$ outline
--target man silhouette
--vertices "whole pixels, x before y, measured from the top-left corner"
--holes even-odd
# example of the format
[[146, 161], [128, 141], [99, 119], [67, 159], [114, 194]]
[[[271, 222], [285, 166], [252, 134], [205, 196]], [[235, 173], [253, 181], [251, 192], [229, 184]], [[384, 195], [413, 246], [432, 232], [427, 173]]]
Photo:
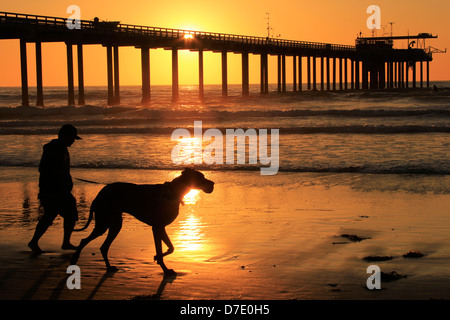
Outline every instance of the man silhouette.
[[73, 183], [70, 173], [70, 159], [68, 149], [75, 141], [81, 139], [77, 134], [76, 128], [70, 124], [66, 124], [61, 127], [58, 133], [58, 139], [54, 139], [43, 146], [43, 152], [39, 167], [40, 176], [39, 179], [39, 199], [44, 209], [44, 213], [38, 223], [33, 237], [28, 246], [36, 253], [43, 253], [38, 244], [39, 239], [42, 237], [59, 213], [64, 219], [64, 233], [62, 249], [77, 249], [70, 242], [70, 238], [76, 222], [78, 219], [78, 214], [76, 205], [76, 201], [71, 192], [73, 187]]

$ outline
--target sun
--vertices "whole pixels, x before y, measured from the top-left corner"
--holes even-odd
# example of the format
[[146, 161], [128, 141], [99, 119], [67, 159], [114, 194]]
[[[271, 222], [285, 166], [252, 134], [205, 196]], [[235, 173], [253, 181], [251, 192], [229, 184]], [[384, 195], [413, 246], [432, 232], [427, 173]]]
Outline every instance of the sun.
[[186, 204], [194, 204], [199, 200], [200, 196], [200, 190], [196, 189], [192, 189], [184, 196], [183, 201]]

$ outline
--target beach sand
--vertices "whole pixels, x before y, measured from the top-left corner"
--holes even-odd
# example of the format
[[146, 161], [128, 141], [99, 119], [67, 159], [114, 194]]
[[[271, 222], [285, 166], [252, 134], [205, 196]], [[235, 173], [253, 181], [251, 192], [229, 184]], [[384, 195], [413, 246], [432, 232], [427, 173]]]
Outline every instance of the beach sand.
[[[105, 236], [96, 239], [85, 248], [77, 264], [81, 271], [81, 289], [69, 290], [66, 285], [67, 269], [72, 251], [61, 250], [62, 234], [62, 220], [59, 216], [41, 240], [40, 245], [47, 253], [35, 257], [27, 247], [38, 218], [37, 185], [37, 168], [2, 167], [0, 174], [0, 299], [39, 300], [104, 300], [153, 299], [176, 300], [192, 299], [213, 300], [245, 299], [280, 300], [323, 300], [450, 299], [450, 209], [449, 177], [437, 175], [378, 175], [343, 173], [279, 173], [274, 176], [260, 176], [259, 171], [249, 172], [206, 171], [205, 176], [216, 183], [213, 194], [200, 193], [192, 195], [180, 209], [180, 216], [167, 229], [176, 251], [165, 258], [166, 265], [178, 272], [177, 277], [165, 278], [160, 268], [153, 260], [155, 253], [151, 228], [124, 213], [124, 226], [109, 251], [110, 262], [119, 268], [118, 272], [107, 275], [99, 248]], [[77, 178], [107, 183], [117, 181], [141, 183], [163, 183], [178, 175], [179, 171], [166, 171], [106, 169], [75, 169], [71, 170], [75, 185], [73, 192], [78, 201], [81, 226], [86, 221], [90, 204], [102, 185], [80, 182]], [[389, 282], [382, 280], [380, 290], [367, 290], [367, 267], [377, 264], [384, 273], [396, 272], [407, 277]], [[77, 244], [92, 231], [92, 224], [86, 231], [74, 233], [72, 243]], [[364, 261], [365, 256], [393, 256], [390, 261]], [[404, 254], [413, 250], [425, 254], [419, 258], [404, 258]], [[356, 235], [365, 239], [356, 242], [346, 238], [342, 234]]]

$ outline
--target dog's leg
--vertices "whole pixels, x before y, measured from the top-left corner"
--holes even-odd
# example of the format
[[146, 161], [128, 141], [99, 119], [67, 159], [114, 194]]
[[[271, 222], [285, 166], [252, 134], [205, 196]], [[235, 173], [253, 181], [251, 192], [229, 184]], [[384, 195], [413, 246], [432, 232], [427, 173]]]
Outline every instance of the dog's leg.
[[161, 238], [164, 243], [165, 243], [168, 248], [168, 250], [162, 255], [164, 256], [168, 255], [174, 252], [174, 247], [169, 238], [165, 229], [166, 228], [162, 228], [161, 233]]
[[[163, 258], [165, 254], [162, 253], [162, 241], [164, 237], [164, 233], [168, 241], [167, 233], [166, 235], [164, 228], [154, 226], [152, 229], [153, 229], [154, 240], [155, 244], [156, 254], [155, 259], [157, 262], [161, 267], [166, 275], [176, 275], [175, 271], [166, 267], [164, 263]], [[167, 244], [165, 240], [163, 241]], [[173, 250], [173, 245], [172, 247], [172, 252]], [[169, 242], [170, 244], [170, 239]]]
[[107, 228], [106, 226], [99, 226], [101, 225], [96, 223], [96, 225], [94, 229], [88, 237], [81, 240], [79, 245], [76, 251], [72, 256], [70, 261], [71, 265], [75, 265], [77, 262], [79, 258], [81, 252], [84, 247], [90, 242], [100, 236], [106, 232]]
[[[170, 240], [170, 239], [167, 234], [165, 228], [160, 228], [159, 230], [161, 238], [162, 241], [167, 245], [168, 249], [166, 252], [162, 253], [162, 258], [163, 257], [170, 254], [174, 252], [174, 247]], [[155, 255], [154, 260], [157, 260], [157, 255]], [[161, 251], [162, 252], [162, 248]]]
[[166, 228], [165, 228], [163, 229], [162, 230], [162, 242], [163, 240], [167, 247], [167, 251], [164, 254], [164, 256], [167, 256], [169, 254], [174, 253], [172, 252], [176, 249], [173, 246], [172, 241], [170, 241], [168, 234], [167, 236]]
[[110, 222], [110, 224], [109, 231], [107, 237], [102, 245], [100, 249], [101, 252], [106, 265], [107, 271], [108, 272], [115, 272], [119, 270], [115, 267], [110, 265], [108, 257], [108, 251], [110, 246], [120, 231], [122, 227], [122, 218], [120, 215], [115, 219]]

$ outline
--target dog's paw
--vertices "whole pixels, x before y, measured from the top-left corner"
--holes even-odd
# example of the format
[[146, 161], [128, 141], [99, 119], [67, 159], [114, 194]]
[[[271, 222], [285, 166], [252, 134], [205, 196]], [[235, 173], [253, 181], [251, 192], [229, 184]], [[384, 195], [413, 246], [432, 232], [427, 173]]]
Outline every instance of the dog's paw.
[[165, 276], [175, 276], [178, 274], [172, 269], [168, 269], [164, 271]]
[[117, 267], [113, 266], [109, 266], [108, 268], [107, 266], [107, 272], [110, 273], [117, 272], [119, 269]]
[[70, 263], [71, 265], [75, 265], [77, 263], [79, 256], [79, 254], [75, 253], [75, 255], [74, 253], [70, 259]]

